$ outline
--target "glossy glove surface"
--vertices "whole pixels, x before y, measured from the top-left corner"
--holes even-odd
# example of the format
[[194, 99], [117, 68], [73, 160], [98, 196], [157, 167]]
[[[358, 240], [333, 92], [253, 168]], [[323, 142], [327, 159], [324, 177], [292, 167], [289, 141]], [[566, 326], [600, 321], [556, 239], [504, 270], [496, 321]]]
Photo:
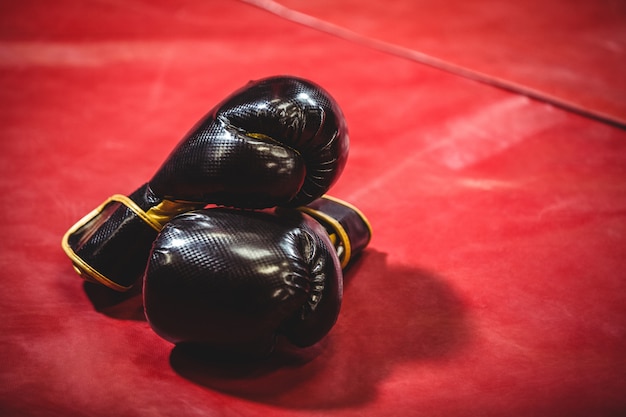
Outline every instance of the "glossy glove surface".
[[329, 94], [309, 81], [292, 77], [274, 77], [248, 83], [214, 108], [185, 136], [150, 182], [150, 187], [155, 194], [172, 200], [203, 201], [237, 207], [257, 208], [289, 205], [294, 206], [305, 205], [324, 194], [341, 174], [347, 159], [349, 144], [346, 125], [340, 108]]
[[325, 229], [309, 216], [293, 210], [281, 214], [223, 209], [208, 209], [181, 214], [166, 225], [154, 244], [144, 281], [144, 306], [147, 319], [157, 334], [174, 343], [191, 343], [201, 345], [217, 355], [225, 354], [257, 357], [266, 355], [272, 351], [278, 334], [282, 334], [295, 345], [308, 346], [320, 340], [334, 325], [340, 309], [342, 294], [342, 274], [339, 259]]

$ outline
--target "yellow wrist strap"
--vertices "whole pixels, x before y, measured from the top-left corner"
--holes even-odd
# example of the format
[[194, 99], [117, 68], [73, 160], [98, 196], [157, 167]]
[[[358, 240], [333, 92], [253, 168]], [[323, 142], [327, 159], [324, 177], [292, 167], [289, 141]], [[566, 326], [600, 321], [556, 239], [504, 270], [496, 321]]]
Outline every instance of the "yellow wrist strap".
[[120, 194], [117, 194], [112, 196], [73, 225], [64, 235], [62, 241], [62, 247], [64, 251], [73, 263], [74, 268], [79, 275], [86, 280], [106, 285], [108, 287], [118, 291], [127, 291], [130, 287], [121, 286], [108, 278], [94, 268], [77, 255], [69, 243], [70, 236], [74, 234], [81, 228], [90, 222], [103, 212], [110, 203], [119, 203], [125, 206], [157, 232], [159, 232], [167, 222], [177, 215], [184, 212], [203, 207], [203, 203], [178, 202], [167, 200], [163, 200], [162, 202], [146, 211], [142, 210], [137, 204], [128, 197]]
[[[345, 229], [338, 220], [325, 213], [306, 206], [299, 207], [297, 209], [309, 215], [333, 231], [329, 234], [331, 241], [335, 247], [341, 263], [341, 267], [344, 268], [348, 265], [352, 255], [352, 246], [348, 235]], [[360, 217], [368, 229], [371, 237], [371, 226], [368, 220], [360, 210], [354, 206], [344, 201], [334, 197], [324, 195], [322, 198], [335, 202], [351, 209]]]

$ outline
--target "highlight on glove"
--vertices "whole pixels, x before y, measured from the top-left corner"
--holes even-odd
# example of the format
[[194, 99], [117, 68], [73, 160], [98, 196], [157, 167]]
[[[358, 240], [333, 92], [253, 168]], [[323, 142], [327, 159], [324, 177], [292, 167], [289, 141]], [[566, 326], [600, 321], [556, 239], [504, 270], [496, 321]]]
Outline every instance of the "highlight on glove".
[[371, 237], [371, 227], [362, 213], [353, 206], [334, 198], [322, 197], [305, 207], [267, 211], [247, 211], [225, 208], [213, 208], [188, 212], [175, 217], [162, 230], [153, 245], [144, 279], [143, 299], [146, 318], [155, 332], [172, 343], [195, 347], [213, 357], [260, 358], [269, 355], [274, 349], [278, 337], [283, 336], [292, 344], [299, 347], [311, 346], [321, 340], [334, 326], [340, 310], [343, 291], [343, 268], [368, 245]]
[[295, 77], [279, 76], [252, 81], [219, 103], [186, 134], [153, 177], [130, 195], [114, 195], [70, 228], [63, 237], [62, 246], [78, 273], [86, 280], [102, 284], [118, 291], [126, 291], [139, 282], [144, 271], [152, 243], [163, 226], [176, 215], [212, 204], [253, 209], [281, 206], [294, 207], [305, 205], [326, 193], [339, 177], [347, 160], [349, 144], [346, 122], [336, 101], [321, 87], [307, 80]]

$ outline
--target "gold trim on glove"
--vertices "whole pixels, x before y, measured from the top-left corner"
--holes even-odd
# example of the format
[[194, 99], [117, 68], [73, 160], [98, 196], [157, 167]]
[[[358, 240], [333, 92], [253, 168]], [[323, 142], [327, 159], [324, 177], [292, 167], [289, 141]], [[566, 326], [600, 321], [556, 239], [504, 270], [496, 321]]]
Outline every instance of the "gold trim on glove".
[[360, 219], [363, 221], [367, 228], [369, 233], [369, 238], [371, 239], [373, 232], [371, 224], [367, 218], [361, 210], [352, 204], [338, 198], [329, 195], [325, 195], [321, 197], [323, 198], [332, 201], [349, 208], [356, 212]]
[[139, 206], [126, 196], [117, 194], [109, 198], [95, 209], [90, 212], [72, 226], [64, 235], [62, 239], [62, 248], [71, 261], [76, 272], [84, 279], [91, 282], [102, 284], [117, 291], [127, 291], [130, 287], [121, 286], [108, 278], [92, 267], [76, 254], [69, 243], [70, 236], [75, 233], [81, 228], [101, 214], [109, 204], [116, 202], [122, 204], [130, 209], [153, 228], [158, 231], [158, 223], [151, 220]]
[[[352, 251], [351, 243], [348, 235], [345, 229], [338, 220], [325, 213], [306, 206], [299, 207], [297, 209], [309, 215], [323, 224], [331, 228], [334, 233], [329, 233], [330, 238], [337, 251], [342, 268], [346, 267], [351, 259]], [[325, 195], [322, 198], [332, 201], [349, 208], [355, 211], [362, 220], [368, 229], [370, 236], [372, 231], [370, 223], [360, 210], [348, 203], [339, 199]]]
[[103, 212], [108, 205], [112, 203], [119, 203], [125, 206], [157, 232], [160, 232], [164, 225], [175, 216], [181, 213], [191, 210], [203, 207], [203, 204], [165, 200], [146, 211], [142, 210], [137, 204], [128, 197], [120, 194], [117, 194], [112, 196], [73, 225], [64, 235], [62, 239], [62, 248], [71, 261], [76, 272], [84, 279], [88, 281], [102, 284], [117, 291], [128, 291], [132, 286], [125, 287], [116, 283], [95, 269], [81, 258], [72, 248], [69, 243], [70, 236], [75, 233]]
[[144, 212], [146, 219], [142, 218], [148, 222], [147, 219], [149, 219], [151, 225], [157, 225], [157, 231], [160, 231], [171, 219], [179, 214], [204, 207], [205, 203], [199, 203], [164, 200], [155, 206], [150, 208], [147, 212]]

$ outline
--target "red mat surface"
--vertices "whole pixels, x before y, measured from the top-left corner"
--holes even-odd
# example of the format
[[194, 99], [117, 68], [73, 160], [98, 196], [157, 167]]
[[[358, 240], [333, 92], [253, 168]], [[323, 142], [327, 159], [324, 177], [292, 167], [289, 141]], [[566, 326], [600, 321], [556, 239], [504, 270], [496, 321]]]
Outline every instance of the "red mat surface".
[[502, 2], [497, 0], [448, 0], [443, 2], [435, 0], [395, 1], [322, 0], [313, 2], [298, 0], [246, 0], [291, 19], [315, 26], [344, 37], [424, 63], [533, 97], [543, 99], [568, 109], [622, 125], [626, 124], [626, 23], [626, 3], [620, 0], [583, 1], [555, 1], [531, 0]]
[[[0, 416], [30, 416], [621, 416], [626, 408], [626, 131], [617, 127], [300, 24], [241, 1], [94, 1], [60, 0], [53, 6], [38, 0], [0, 5], [0, 130], [1, 134], [0, 191], [2, 202], [0, 269], [5, 290], [0, 302]], [[182, 135], [220, 99], [249, 80], [276, 74], [292, 74], [312, 79], [330, 91], [343, 107], [351, 131], [351, 153], [347, 168], [331, 193], [361, 207], [374, 227], [374, 238], [364, 256], [347, 272], [343, 308], [337, 325], [322, 343], [293, 357], [278, 357], [253, 365], [211, 364], [187, 356], [150, 331], [137, 293], [121, 296], [81, 282], [60, 247], [61, 236], [74, 222], [114, 193], [129, 193], [149, 179]], [[583, 101], [590, 95], [607, 104], [624, 99], [605, 88], [582, 84], [572, 97]], [[593, 14], [577, 15], [566, 15], [589, 27], [604, 27]], [[567, 65], [567, 53], [546, 38], [552, 57]], [[371, 26], [389, 27], [386, 16], [377, 12]], [[591, 74], [602, 80], [608, 67], [599, 63]], [[623, 100], [612, 113], [624, 120]], [[364, 10], [377, 10], [376, 2], [364, 2]], [[476, 14], [476, 26], [492, 15]], [[612, 41], [621, 46], [623, 39], [617, 31]], [[448, 10], [450, 21], [457, 19], [455, 9]], [[506, 68], [509, 57], [498, 62]]]

